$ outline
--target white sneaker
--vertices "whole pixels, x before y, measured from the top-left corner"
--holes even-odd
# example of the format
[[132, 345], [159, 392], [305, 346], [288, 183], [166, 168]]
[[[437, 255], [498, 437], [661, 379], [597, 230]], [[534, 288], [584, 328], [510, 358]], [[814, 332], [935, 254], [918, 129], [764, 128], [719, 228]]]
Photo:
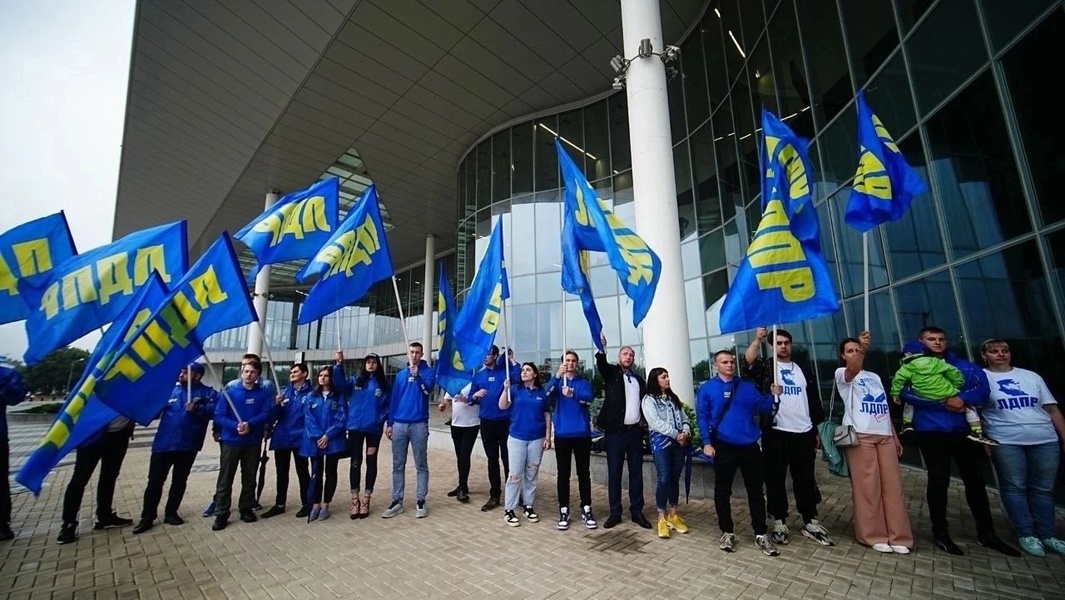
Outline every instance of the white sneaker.
[[908, 547], [899, 545], [891, 545], [890, 548], [895, 553], [906, 555], [911, 553], [911, 551]]
[[890, 554], [893, 553], [893, 549], [889, 544], [885, 543], [878, 543], [873, 545], [872, 544], [872, 549], [878, 552]]
[[781, 520], [776, 520], [771, 533], [772, 540], [775, 544], [786, 545], [790, 543], [790, 532], [788, 526]]

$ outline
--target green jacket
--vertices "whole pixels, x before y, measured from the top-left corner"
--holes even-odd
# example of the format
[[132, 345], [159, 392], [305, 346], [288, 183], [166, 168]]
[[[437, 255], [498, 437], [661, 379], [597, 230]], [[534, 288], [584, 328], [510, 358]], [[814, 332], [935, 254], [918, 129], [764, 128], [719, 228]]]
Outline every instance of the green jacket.
[[963, 375], [959, 369], [951, 365], [941, 358], [919, 354], [903, 358], [900, 368], [893, 377], [890, 395], [896, 398], [908, 382], [913, 391], [925, 400], [937, 402], [957, 395], [965, 380]]

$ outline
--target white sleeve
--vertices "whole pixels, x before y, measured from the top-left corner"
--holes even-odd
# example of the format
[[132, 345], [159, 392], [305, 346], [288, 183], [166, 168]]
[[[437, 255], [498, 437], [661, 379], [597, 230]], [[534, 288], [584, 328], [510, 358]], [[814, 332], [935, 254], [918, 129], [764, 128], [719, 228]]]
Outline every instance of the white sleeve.
[[1051, 393], [1044, 380], [1041, 376], [1033, 372], [1033, 375], [1037, 381], [1040, 400], [1041, 400], [1040, 405], [1043, 406], [1050, 404], [1058, 404], [1055, 398]]

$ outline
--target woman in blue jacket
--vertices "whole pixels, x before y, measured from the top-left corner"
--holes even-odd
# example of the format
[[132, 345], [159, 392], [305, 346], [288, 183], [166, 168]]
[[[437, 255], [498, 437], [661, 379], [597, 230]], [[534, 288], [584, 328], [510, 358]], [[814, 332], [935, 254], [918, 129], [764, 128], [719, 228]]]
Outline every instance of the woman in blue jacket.
[[312, 508], [307, 521], [324, 520], [330, 516], [329, 505], [336, 490], [338, 462], [346, 450], [344, 431], [346, 419], [346, 401], [333, 385], [333, 368], [328, 366], [318, 369], [316, 389], [306, 399], [304, 405], [304, 435], [301, 445], [300, 454], [311, 458], [312, 472]]
[[[344, 353], [338, 352], [334, 375], [338, 391], [348, 398], [346, 427], [347, 433], [347, 451], [351, 459], [349, 473], [351, 500], [350, 519], [366, 518], [369, 514], [370, 502], [377, 476], [377, 456], [389, 404], [391, 387], [384, 373], [380, 357], [372, 352], [365, 357], [363, 370], [358, 377], [345, 378], [343, 368]], [[365, 446], [365, 486], [362, 486], [363, 447]]]

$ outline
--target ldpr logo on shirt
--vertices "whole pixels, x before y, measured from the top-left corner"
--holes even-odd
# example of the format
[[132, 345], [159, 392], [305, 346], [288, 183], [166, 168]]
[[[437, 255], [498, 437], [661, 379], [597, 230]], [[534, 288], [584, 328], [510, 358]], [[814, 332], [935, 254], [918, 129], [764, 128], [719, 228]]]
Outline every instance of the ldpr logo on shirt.
[[1040, 405], [1039, 398], [1028, 395], [1028, 393], [1020, 389], [1019, 382], [1012, 379], [1004, 379], [997, 382], [1000, 392], [1007, 394], [1008, 398], [1002, 398], [997, 400], [998, 408], [1002, 410], [1012, 410], [1028, 408]]
[[782, 369], [780, 371], [781, 380], [783, 381], [783, 395], [800, 395], [802, 392], [802, 388], [795, 383], [793, 375], [794, 369]]

